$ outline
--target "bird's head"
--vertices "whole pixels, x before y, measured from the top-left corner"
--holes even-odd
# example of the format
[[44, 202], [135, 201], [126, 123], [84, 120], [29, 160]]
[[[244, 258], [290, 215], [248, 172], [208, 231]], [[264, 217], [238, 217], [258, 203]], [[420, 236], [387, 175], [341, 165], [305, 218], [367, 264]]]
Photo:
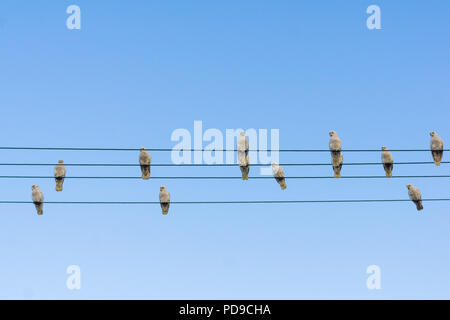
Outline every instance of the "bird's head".
[[387, 147], [386, 146], [382, 146], [381, 149], [385, 151], [386, 149], [387, 151]]
[[336, 132], [334, 131], [329, 131], [329, 136], [332, 137], [336, 135]]
[[145, 151], [145, 149], [146, 148], [142, 147], [141, 146], [140, 151]]
[[161, 185], [160, 187], [160, 191], [162, 191], [166, 189], [165, 186]]
[[36, 185], [32, 185], [32, 190], [34, 190], [38, 189], [38, 186]]
[[240, 134], [240, 136], [245, 136], [245, 132], [243, 131], [241, 131]]
[[436, 136], [436, 132], [432, 131], [431, 133], [430, 131], [430, 136], [432, 137]]
[[64, 164], [64, 161], [62, 160], [58, 160], [58, 164]]
[[408, 190], [411, 189], [412, 185], [410, 184], [405, 185], [407, 186]]

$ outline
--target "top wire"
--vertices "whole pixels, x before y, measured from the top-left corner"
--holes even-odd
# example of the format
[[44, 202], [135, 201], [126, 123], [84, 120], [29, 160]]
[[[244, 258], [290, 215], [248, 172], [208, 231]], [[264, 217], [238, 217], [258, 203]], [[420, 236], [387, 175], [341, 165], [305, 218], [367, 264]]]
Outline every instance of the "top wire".
[[[0, 150], [30, 150], [53, 151], [140, 151], [140, 148], [99, 148], [77, 147], [16, 147], [0, 146]], [[182, 151], [201, 152], [237, 152], [237, 149], [200, 149], [184, 148], [180, 149], [174, 148], [146, 148], [147, 151], [162, 152]], [[272, 149], [252, 149], [248, 152], [311, 152], [309, 153], [318, 152], [330, 152], [330, 149], [278, 149], [280, 150]], [[344, 152], [384, 152], [381, 148], [379, 149], [346, 149], [340, 151]], [[391, 152], [431, 152], [431, 149], [390, 149]], [[442, 151], [450, 151], [450, 149], [445, 149]]]

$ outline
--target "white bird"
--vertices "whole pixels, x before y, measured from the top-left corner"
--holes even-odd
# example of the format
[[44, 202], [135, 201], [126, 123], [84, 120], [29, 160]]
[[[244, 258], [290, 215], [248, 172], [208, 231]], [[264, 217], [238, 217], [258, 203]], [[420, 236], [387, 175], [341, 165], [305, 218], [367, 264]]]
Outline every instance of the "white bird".
[[286, 189], [287, 187], [286, 185], [284, 172], [283, 168], [276, 163], [274, 162], [272, 162], [272, 169], [274, 177], [280, 186], [282, 190]]
[[[330, 137], [329, 144], [329, 148], [331, 153], [332, 163], [333, 168], [335, 172], [335, 177], [339, 177], [340, 175], [340, 169], [342, 168], [343, 156], [341, 156], [342, 143], [338, 135], [335, 131], [330, 131], [329, 133]], [[337, 176], [336, 172], [338, 172]]]
[[146, 180], [150, 178], [151, 168], [151, 157], [149, 153], [142, 147], [140, 152], [139, 161], [141, 169], [142, 175], [142, 179], [144, 179]]
[[392, 153], [384, 146], [382, 146], [382, 153], [381, 157], [383, 166], [386, 173], [386, 177], [392, 177], [392, 173], [394, 164]]
[[436, 165], [437, 166], [439, 166], [441, 162], [443, 156], [443, 152], [444, 146], [443, 141], [436, 132], [430, 132], [431, 139], [430, 144], [430, 146], [433, 158]]
[[245, 132], [242, 131], [239, 138], [238, 139], [237, 145], [238, 157], [238, 164], [239, 164], [242, 175], [242, 179], [244, 180], [248, 180], [248, 178], [250, 167], [249, 148], [249, 144], [248, 140], [245, 135]]
[[40, 189], [38, 185], [33, 185], [32, 188], [32, 200], [36, 208], [38, 215], [42, 215], [43, 213], [43, 209], [44, 197], [43, 193]]
[[159, 195], [160, 203], [162, 210], [162, 214], [164, 215], [168, 214], [170, 203], [170, 194], [167, 190], [165, 186], [161, 186]]
[[57, 165], [56, 165], [54, 170], [54, 174], [56, 185], [56, 191], [58, 192], [63, 191], [63, 185], [66, 174], [66, 169], [64, 165], [64, 161], [63, 160], [59, 160]]
[[419, 189], [410, 184], [407, 184], [408, 191], [409, 197], [414, 203], [415, 204], [418, 211], [422, 210], [423, 209], [422, 202], [421, 194]]

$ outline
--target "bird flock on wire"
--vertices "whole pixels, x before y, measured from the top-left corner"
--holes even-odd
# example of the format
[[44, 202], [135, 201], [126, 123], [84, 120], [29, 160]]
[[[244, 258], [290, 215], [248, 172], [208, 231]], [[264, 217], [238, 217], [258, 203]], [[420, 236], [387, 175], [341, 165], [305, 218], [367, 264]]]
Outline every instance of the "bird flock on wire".
[[[335, 131], [330, 131], [329, 149], [331, 154], [331, 162], [335, 178], [339, 179], [343, 163], [342, 142], [338, 135]], [[237, 157], [242, 176], [242, 180], [248, 180], [250, 168], [249, 146], [249, 142], [244, 132], [241, 132], [237, 142]], [[442, 160], [444, 148], [443, 141], [436, 132], [430, 132], [431, 139], [430, 144], [430, 148], [434, 162], [438, 167]], [[140, 148], [139, 162], [142, 174], [142, 179], [146, 180], [150, 179], [151, 173], [151, 156], [144, 148]], [[392, 177], [394, 162], [392, 154], [385, 146], [382, 146], [381, 158], [386, 177]], [[57, 192], [63, 191], [63, 185], [66, 174], [66, 168], [63, 160], [59, 160], [54, 170], [54, 174]], [[44, 195], [38, 185], [32, 185], [32, 200], [36, 208], [38, 215], [43, 215]], [[415, 204], [418, 211], [423, 209], [421, 193], [419, 189], [410, 184], [407, 184], [408, 194], [411, 201]], [[287, 189], [283, 167], [273, 161], [272, 166], [273, 175], [276, 181], [280, 186], [282, 190]], [[160, 188], [159, 198], [162, 211], [164, 215], [168, 214], [170, 203], [170, 194], [163, 184]]]

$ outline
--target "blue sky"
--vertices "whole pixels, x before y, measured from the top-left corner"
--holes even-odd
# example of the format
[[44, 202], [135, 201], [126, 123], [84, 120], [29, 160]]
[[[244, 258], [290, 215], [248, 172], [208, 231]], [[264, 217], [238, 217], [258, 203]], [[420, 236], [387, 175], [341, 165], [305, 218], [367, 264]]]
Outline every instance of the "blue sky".
[[[429, 147], [429, 131], [436, 130], [445, 141], [450, 141], [449, 114], [450, 29], [448, 23], [450, 3], [443, 1], [285, 1], [281, 4], [273, 1], [197, 1], [191, 4], [184, 1], [36, 1], [32, 2], [3, 0], [0, 4], [0, 116], [2, 120], [0, 145], [81, 147], [172, 148], [171, 133], [180, 127], [192, 131], [194, 120], [202, 120], [204, 128], [230, 129], [243, 128], [280, 129], [280, 148], [327, 149], [329, 129], [338, 131], [345, 149], [424, 148]], [[347, 298], [370, 299], [413, 298], [450, 298], [449, 203], [442, 202], [424, 203], [425, 210], [419, 215], [411, 202], [399, 203], [248, 205], [173, 205], [168, 216], [162, 216], [159, 206], [89, 206], [45, 205], [45, 214], [37, 217], [33, 205], [0, 205], [0, 298], [55, 299], [258, 299]], [[54, 180], [0, 180], [1, 200], [30, 200], [32, 184], [40, 184], [47, 201], [158, 201], [159, 186], [165, 183], [174, 201], [336, 199], [407, 199], [407, 182], [420, 188], [425, 198], [449, 198], [448, 179], [314, 180], [287, 180], [288, 189], [282, 192], [273, 179], [241, 181], [139, 180], [66, 180], [64, 193], [54, 193]], [[135, 163], [139, 154], [134, 152], [0, 151], [1, 162], [113, 162]], [[158, 168], [152, 169], [152, 175], [239, 175], [239, 168]], [[139, 168], [69, 168], [68, 175], [139, 175]], [[394, 175], [450, 174], [447, 164], [437, 167], [430, 165], [395, 166]], [[0, 175], [52, 175], [52, 167], [0, 167]], [[282, 153], [280, 162], [328, 162], [329, 153], [294, 154]], [[332, 175], [331, 167], [285, 167], [286, 175]], [[66, 267], [79, 264], [82, 275], [80, 291], [66, 289]], [[366, 268], [373, 263], [381, 268], [381, 290], [366, 289]], [[66, 29], [67, 7], [73, 3], [81, 6], [81, 30]], [[368, 30], [366, 8], [372, 4], [380, 5], [382, 30]], [[383, 175], [382, 167], [344, 167], [342, 175]], [[395, 161], [431, 161], [430, 153], [394, 153]], [[379, 153], [346, 153], [345, 161], [379, 162]], [[152, 153], [154, 163], [170, 162], [170, 153]]]

